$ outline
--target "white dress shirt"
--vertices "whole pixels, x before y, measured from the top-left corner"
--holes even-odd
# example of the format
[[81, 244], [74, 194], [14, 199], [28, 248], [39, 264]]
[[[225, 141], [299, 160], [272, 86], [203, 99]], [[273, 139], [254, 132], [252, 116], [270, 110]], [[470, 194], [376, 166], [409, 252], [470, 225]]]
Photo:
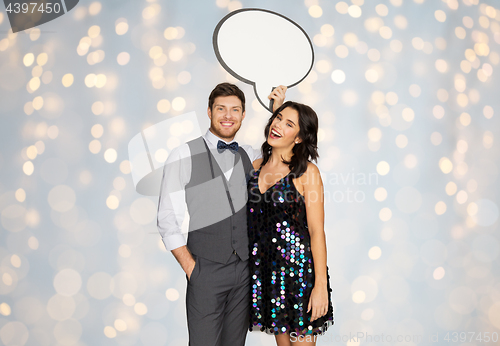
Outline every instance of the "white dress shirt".
[[[186, 143], [172, 150], [165, 163], [159, 197], [157, 220], [157, 226], [166, 249], [170, 251], [187, 244], [186, 237], [182, 234], [183, 224], [186, 218], [187, 208], [185, 198], [185, 185], [189, 182], [191, 175], [191, 166], [190, 149], [187, 143]], [[227, 145], [235, 141], [227, 142], [219, 138], [208, 129], [206, 133], [203, 137], [227, 180], [229, 180], [233, 170], [235, 155], [229, 150], [225, 150], [220, 154], [217, 150], [217, 144], [219, 140], [224, 141]], [[241, 145], [248, 155], [251, 162], [252, 162], [262, 157], [260, 150], [255, 150], [249, 145]]]

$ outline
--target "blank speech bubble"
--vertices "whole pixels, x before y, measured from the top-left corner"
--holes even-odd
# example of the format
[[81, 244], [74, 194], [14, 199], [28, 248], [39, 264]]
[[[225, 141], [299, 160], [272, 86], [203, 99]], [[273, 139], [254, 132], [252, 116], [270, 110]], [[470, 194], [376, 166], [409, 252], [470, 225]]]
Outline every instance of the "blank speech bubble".
[[253, 85], [255, 93], [260, 103], [268, 110], [268, 96], [274, 87], [285, 85], [289, 88], [298, 84], [306, 77], [312, 68], [314, 60], [314, 53], [311, 41], [305, 31], [297, 24], [285, 16], [268, 10], [258, 9], [242, 9], [233, 12], [224, 17], [218, 24], [214, 31], [213, 38], [214, 50], [218, 60], [225, 69], [236, 78], [246, 83]]

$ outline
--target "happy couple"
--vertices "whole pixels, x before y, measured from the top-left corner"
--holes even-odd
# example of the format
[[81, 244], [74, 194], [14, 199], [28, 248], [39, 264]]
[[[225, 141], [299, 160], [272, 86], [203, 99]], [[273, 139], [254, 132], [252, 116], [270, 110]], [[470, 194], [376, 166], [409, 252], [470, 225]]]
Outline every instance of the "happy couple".
[[[278, 346], [297, 344], [304, 345], [316, 345], [316, 336], [322, 334], [334, 323], [327, 263], [326, 239], [324, 229], [323, 186], [318, 168], [311, 161], [318, 158], [317, 145], [318, 118], [315, 112], [306, 105], [290, 101], [284, 102], [287, 87], [281, 86], [274, 89], [268, 98], [274, 100], [273, 113], [264, 130], [266, 140], [258, 152], [248, 145], [240, 145], [233, 140], [246, 114], [244, 93], [234, 84], [222, 83], [214, 88], [209, 96], [207, 113], [210, 120], [210, 127], [204, 135], [176, 148], [170, 153], [164, 168], [158, 207], [158, 228], [166, 249], [172, 252], [186, 274], [187, 285], [186, 306], [190, 346], [241, 346], [245, 344], [247, 331], [258, 330], [274, 335]], [[187, 243], [181, 231], [186, 209], [189, 215], [189, 231]]]

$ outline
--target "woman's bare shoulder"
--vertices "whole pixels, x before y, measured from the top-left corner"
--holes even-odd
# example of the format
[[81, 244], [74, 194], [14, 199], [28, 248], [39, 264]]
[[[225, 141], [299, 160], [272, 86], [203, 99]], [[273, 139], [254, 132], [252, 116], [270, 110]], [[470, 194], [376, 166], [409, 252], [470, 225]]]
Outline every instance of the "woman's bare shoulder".
[[255, 170], [259, 169], [263, 161], [263, 158], [260, 158], [256, 160], [252, 163]]

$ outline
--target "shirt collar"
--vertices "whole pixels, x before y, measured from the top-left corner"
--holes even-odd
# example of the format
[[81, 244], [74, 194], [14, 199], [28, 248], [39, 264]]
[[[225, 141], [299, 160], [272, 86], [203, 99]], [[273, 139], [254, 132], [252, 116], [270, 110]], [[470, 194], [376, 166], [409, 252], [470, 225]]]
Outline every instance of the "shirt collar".
[[234, 138], [231, 142], [228, 142], [220, 138], [211, 132], [210, 129], [208, 129], [205, 135], [205, 139], [211, 144], [215, 147], [216, 147], [219, 140], [220, 140], [227, 144], [234, 142]]

